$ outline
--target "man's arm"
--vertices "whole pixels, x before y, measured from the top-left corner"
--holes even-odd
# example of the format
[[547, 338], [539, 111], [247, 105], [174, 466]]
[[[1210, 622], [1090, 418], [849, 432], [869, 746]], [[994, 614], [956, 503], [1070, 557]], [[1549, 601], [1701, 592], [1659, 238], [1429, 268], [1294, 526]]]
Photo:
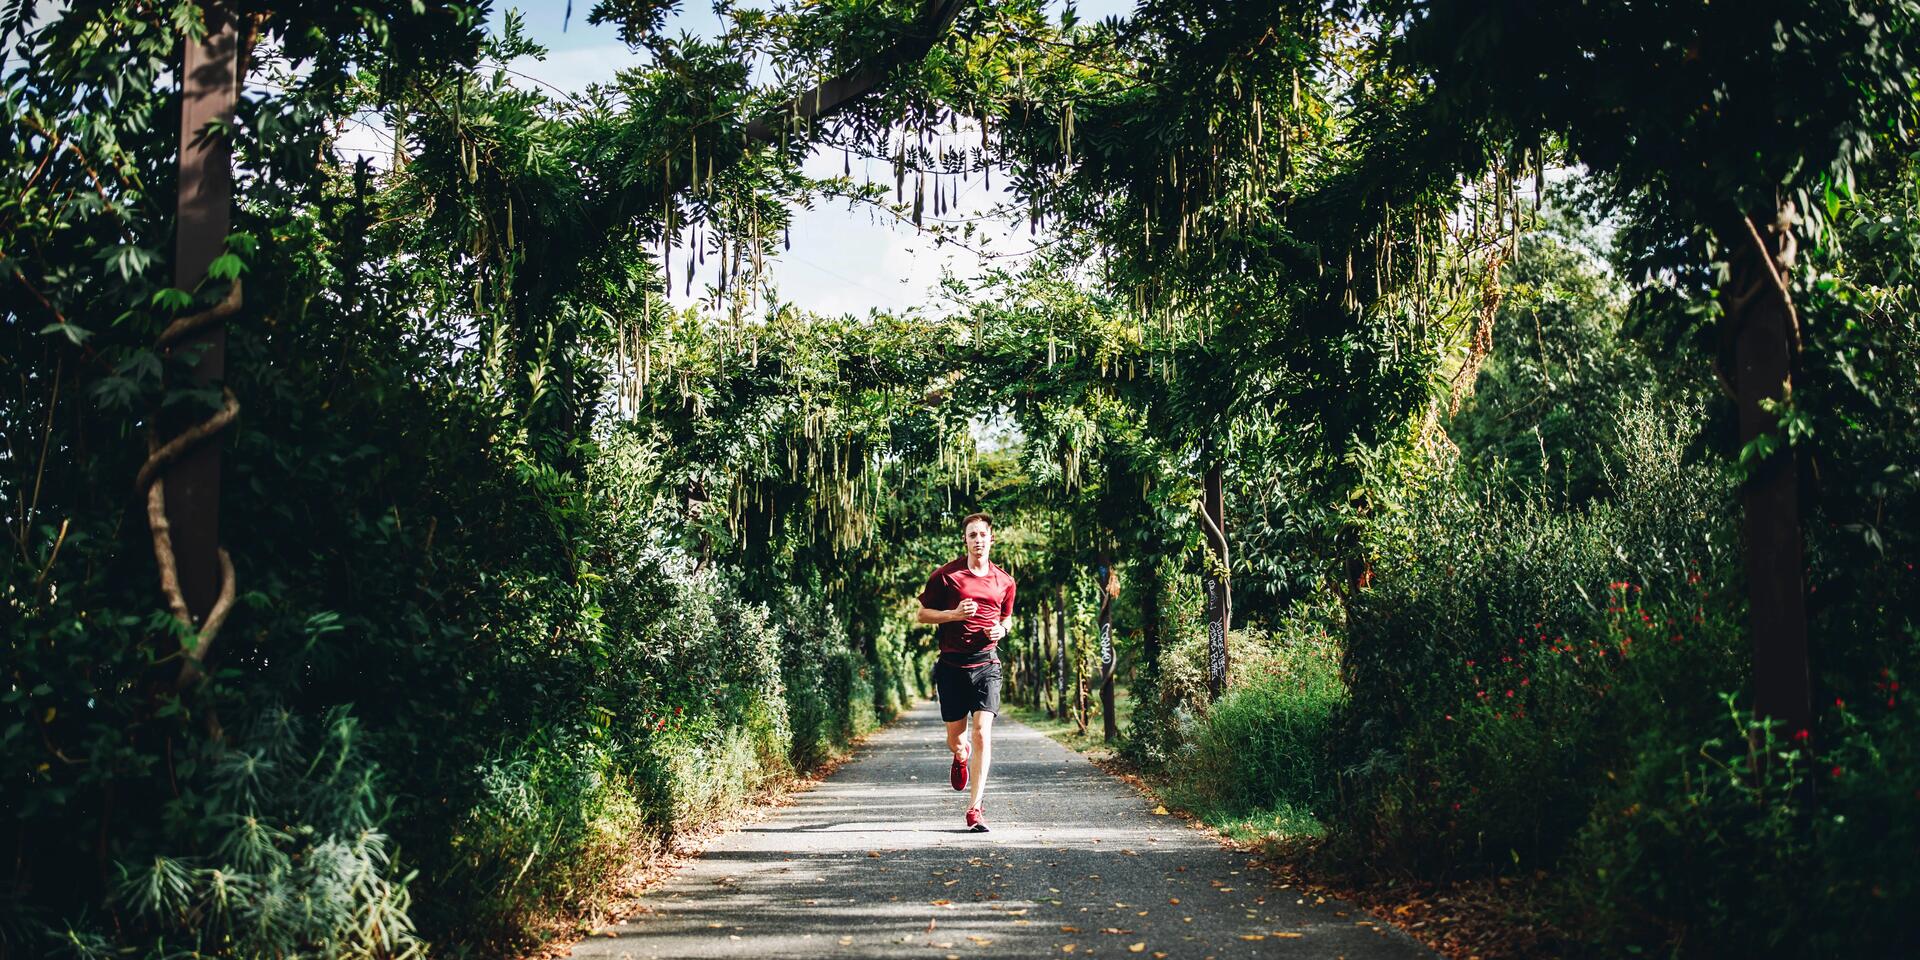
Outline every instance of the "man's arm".
[[957, 608], [947, 610], [935, 609], [922, 605], [917, 614], [917, 622], [923, 624], [935, 624], [965, 620], [971, 616], [977, 607], [976, 600], [963, 600]]
[[1015, 585], [1010, 583], [1001, 606], [1001, 617], [994, 627], [990, 632], [990, 639], [997, 642], [1003, 639], [1010, 632], [1013, 619], [1013, 607], [1016, 591]]

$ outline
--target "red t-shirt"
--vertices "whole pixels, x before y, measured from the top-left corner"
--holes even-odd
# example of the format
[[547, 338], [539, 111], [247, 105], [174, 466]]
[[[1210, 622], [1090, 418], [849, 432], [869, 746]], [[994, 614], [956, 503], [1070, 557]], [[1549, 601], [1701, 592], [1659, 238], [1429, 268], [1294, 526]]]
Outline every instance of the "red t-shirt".
[[977, 575], [970, 571], [964, 556], [943, 566], [934, 572], [919, 597], [921, 606], [937, 610], [955, 610], [962, 600], [971, 599], [977, 602], [976, 612], [966, 620], [942, 623], [935, 629], [942, 660], [964, 666], [972, 666], [991, 661], [996, 642], [987, 633], [997, 623], [1011, 617], [1015, 595], [1015, 580], [1003, 570], [989, 561], [987, 575]]

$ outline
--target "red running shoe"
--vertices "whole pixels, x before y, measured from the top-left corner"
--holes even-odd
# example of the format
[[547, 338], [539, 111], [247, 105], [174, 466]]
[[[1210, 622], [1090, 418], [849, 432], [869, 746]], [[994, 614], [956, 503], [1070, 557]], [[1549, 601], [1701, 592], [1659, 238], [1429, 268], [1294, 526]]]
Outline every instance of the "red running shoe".
[[950, 784], [955, 791], [965, 790], [969, 781], [969, 768], [968, 761], [963, 755], [955, 755], [950, 770]]
[[975, 807], [967, 809], [965, 817], [967, 826], [974, 832], [988, 832], [989, 828], [985, 821], [981, 808]]

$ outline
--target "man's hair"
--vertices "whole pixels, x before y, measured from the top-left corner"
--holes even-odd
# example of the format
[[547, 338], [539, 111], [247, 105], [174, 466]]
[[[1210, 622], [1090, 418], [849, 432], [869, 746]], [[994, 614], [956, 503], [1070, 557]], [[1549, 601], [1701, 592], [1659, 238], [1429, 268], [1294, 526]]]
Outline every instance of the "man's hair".
[[986, 523], [990, 531], [993, 529], [993, 522], [991, 516], [985, 513], [973, 513], [964, 518], [961, 525], [963, 533], [973, 522], [978, 521]]

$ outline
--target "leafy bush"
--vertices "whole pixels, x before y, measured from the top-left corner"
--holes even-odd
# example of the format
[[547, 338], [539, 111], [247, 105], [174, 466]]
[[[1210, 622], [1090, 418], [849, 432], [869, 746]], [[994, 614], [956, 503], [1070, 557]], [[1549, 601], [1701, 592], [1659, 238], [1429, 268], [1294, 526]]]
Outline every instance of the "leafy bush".
[[1910, 865], [1920, 853], [1920, 829], [1911, 815], [1920, 781], [1915, 771], [1914, 710], [1904, 701], [1825, 711], [1835, 739], [1812, 748], [1761, 723], [1728, 696], [1720, 734], [1695, 743], [1675, 742], [1672, 735], [1636, 738], [1637, 751], [1626, 771], [1601, 794], [1567, 864], [1564, 882], [1569, 926], [1594, 943], [1658, 943], [1684, 955], [1802, 957], [1911, 955], [1920, 942], [1906, 909], [1920, 896]]
[[[176, 764], [180, 788], [165, 815], [188, 826], [189, 847], [115, 863], [112, 903], [121, 938], [131, 932], [156, 955], [204, 954], [217, 956], [392, 960], [425, 955], [408, 914], [410, 899], [405, 877], [398, 875], [380, 824], [386, 812], [377, 768], [367, 756], [358, 724], [344, 707], [330, 711], [312, 726], [285, 709], [267, 709], [224, 744], [214, 744]], [[48, 953], [101, 958], [118, 955], [114, 938], [99, 930], [73, 926], [37, 945]]]
[[1337, 619], [1325, 606], [1301, 610], [1282, 624], [1286, 632], [1266, 638], [1236, 633], [1237, 683], [1196, 721], [1179, 754], [1174, 789], [1178, 800], [1211, 820], [1222, 821], [1277, 813], [1293, 823], [1310, 825], [1327, 811], [1334, 793], [1331, 758], [1334, 719], [1346, 698], [1346, 688], [1339, 675], [1340, 647], [1328, 629]]
[[[1370, 535], [1380, 548], [1375, 586], [1352, 603], [1345, 672], [1352, 689], [1352, 708], [1341, 722], [1344, 763], [1339, 839], [1401, 862], [1442, 869], [1473, 863], [1551, 864], [1584, 817], [1583, 803], [1539, 804], [1539, 783], [1588, 784], [1609, 737], [1598, 728], [1592, 692], [1610, 682], [1562, 669], [1552, 651], [1571, 648], [1591, 668], [1608, 637], [1609, 583], [1633, 583], [1636, 595], [1698, 602], [1696, 581], [1722, 583], [1730, 487], [1723, 478], [1686, 460], [1695, 422], [1684, 410], [1641, 400], [1624, 406], [1618, 415], [1613, 499], [1563, 511], [1539, 490], [1515, 500], [1480, 492], [1444, 472], [1386, 511]], [[1714, 671], [1685, 681], [1741, 677], [1737, 649]]]

